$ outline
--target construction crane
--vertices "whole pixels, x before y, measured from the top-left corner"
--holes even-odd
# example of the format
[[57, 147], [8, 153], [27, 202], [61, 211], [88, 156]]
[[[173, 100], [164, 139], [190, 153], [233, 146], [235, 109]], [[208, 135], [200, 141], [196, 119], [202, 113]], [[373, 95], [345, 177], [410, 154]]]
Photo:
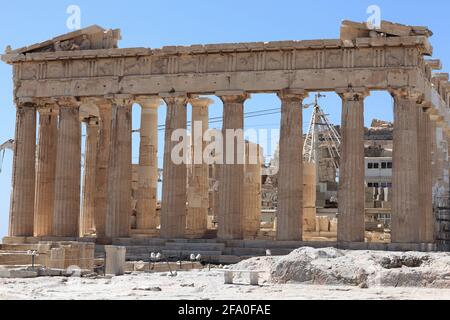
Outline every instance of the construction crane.
[[1, 160], [0, 161], [0, 174], [2, 171], [3, 162], [6, 150], [10, 150], [14, 152], [14, 140], [11, 139], [0, 145]]
[[313, 163], [318, 166], [320, 163], [320, 149], [325, 147], [328, 151], [329, 159], [338, 172], [339, 167], [341, 138], [335, 127], [333, 126], [319, 104], [319, 99], [325, 97], [325, 96], [319, 93], [315, 97], [314, 103], [304, 105], [305, 109], [310, 107], [314, 107], [311, 119], [310, 124], [303, 148], [304, 162]]

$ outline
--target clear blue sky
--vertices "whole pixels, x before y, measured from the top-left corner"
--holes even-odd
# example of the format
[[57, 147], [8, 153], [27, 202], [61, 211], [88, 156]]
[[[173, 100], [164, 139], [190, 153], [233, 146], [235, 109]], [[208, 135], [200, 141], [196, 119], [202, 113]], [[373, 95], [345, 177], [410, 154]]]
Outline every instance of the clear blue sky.
[[[446, 0], [415, 1], [353, 0], [317, 0], [313, 1], [293, 0], [142, 0], [113, 1], [99, 0], [94, 1], [80, 0], [48, 0], [30, 1], [6, 1], [2, 3], [0, 15], [0, 49], [5, 48], [8, 44], [15, 48], [39, 42], [67, 32], [66, 21], [68, 16], [65, 11], [69, 5], [74, 4], [80, 6], [82, 13], [82, 27], [97, 24], [106, 28], [121, 28], [123, 37], [120, 47], [150, 47], [155, 48], [167, 45], [182, 45], [233, 42], [338, 38], [340, 22], [344, 19], [363, 21], [367, 19], [366, 9], [370, 5], [375, 4], [381, 7], [382, 19], [407, 24], [428, 26], [436, 33], [431, 40], [435, 49], [434, 56], [442, 59], [445, 71], [450, 63], [450, 51], [448, 37], [450, 33], [450, 2]], [[7, 65], [0, 63], [0, 143], [14, 137], [15, 111], [12, 101], [12, 91], [11, 68]], [[11, 152], [7, 152], [0, 177], [0, 238], [6, 234], [10, 199], [12, 157]], [[374, 93], [367, 100], [365, 118], [367, 125], [374, 118], [392, 120], [392, 101], [386, 93]], [[246, 103], [246, 111], [280, 107], [280, 103], [274, 95], [257, 95]], [[330, 94], [321, 102], [335, 124], [340, 124], [340, 100], [335, 94]], [[246, 128], [279, 128], [279, 116], [269, 116], [264, 118], [255, 118], [246, 120]], [[221, 106], [218, 100], [216, 104], [211, 110], [211, 116], [220, 116]], [[134, 128], [138, 127], [139, 108], [135, 108]], [[304, 122], [308, 122], [310, 111], [304, 111]], [[161, 108], [160, 123], [164, 121], [164, 112]], [[136, 162], [137, 138], [133, 150]]]

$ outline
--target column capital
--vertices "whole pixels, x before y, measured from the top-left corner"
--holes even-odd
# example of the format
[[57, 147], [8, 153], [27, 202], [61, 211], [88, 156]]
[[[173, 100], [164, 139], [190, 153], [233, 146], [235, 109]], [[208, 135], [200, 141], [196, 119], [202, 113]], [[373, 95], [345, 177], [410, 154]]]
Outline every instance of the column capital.
[[424, 94], [421, 92], [408, 87], [391, 87], [389, 88], [388, 89], [389, 93], [395, 98], [404, 98], [412, 100], [414, 100], [419, 104], [423, 102], [424, 98]]
[[104, 97], [108, 100], [113, 104], [120, 107], [130, 107], [133, 103], [135, 99], [136, 98], [132, 95], [122, 94], [114, 94], [116, 95], [111, 95]]
[[37, 106], [36, 99], [32, 98], [19, 98], [15, 99], [16, 108], [36, 108]]
[[188, 96], [186, 92], [169, 92], [167, 93], [160, 93], [159, 96], [163, 99], [166, 104], [186, 105], [188, 102]]
[[200, 98], [196, 97], [194, 98], [190, 98], [189, 101], [193, 108], [206, 108], [213, 104], [214, 102], [212, 99], [208, 98]]
[[302, 89], [283, 89], [277, 93], [278, 97], [283, 101], [287, 101], [296, 102], [300, 103], [309, 96], [309, 94], [306, 90]]
[[224, 104], [229, 103], [243, 103], [248, 99], [251, 97], [247, 92], [238, 90], [233, 91], [229, 90], [231, 91], [217, 91], [216, 94], [222, 101]]
[[60, 108], [64, 107], [69, 108], [78, 108], [81, 106], [81, 102], [77, 99], [75, 97], [69, 96], [62, 96], [60, 97], [56, 97], [54, 98], [57, 104]]
[[160, 97], [156, 96], [138, 96], [135, 101], [140, 105], [142, 109], [156, 109], [160, 106], [162, 105], [162, 100]]
[[52, 98], [38, 98], [40, 99], [36, 99], [37, 109], [38, 113], [42, 115], [58, 115], [59, 111], [59, 106], [57, 103], [56, 99]]
[[38, 107], [37, 109], [40, 115], [48, 115], [57, 116], [59, 113], [59, 107], [55, 104], [56, 105], [52, 105], [46, 104], [46, 105]]
[[344, 100], [347, 101], [362, 101], [367, 97], [370, 95], [370, 91], [368, 88], [362, 87], [357, 87], [353, 88], [339, 88], [334, 91]]

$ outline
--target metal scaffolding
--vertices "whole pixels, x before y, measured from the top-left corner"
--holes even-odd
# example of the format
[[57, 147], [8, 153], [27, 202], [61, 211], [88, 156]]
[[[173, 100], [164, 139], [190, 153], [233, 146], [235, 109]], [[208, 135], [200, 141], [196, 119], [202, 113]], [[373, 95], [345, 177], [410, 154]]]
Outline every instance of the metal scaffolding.
[[340, 152], [339, 150], [341, 142], [341, 138], [335, 127], [331, 123], [328, 118], [318, 103], [319, 99], [326, 96], [319, 93], [315, 96], [315, 102], [304, 106], [304, 108], [314, 107], [307, 135], [304, 144], [303, 153], [305, 162], [312, 163], [319, 165], [321, 158], [320, 148], [326, 148], [328, 152], [328, 156], [327, 159], [331, 161], [336, 170], [339, 170]]
[[14, 152], [14, 140], [11, 139], [0, 145], [0, 151], [1, 155], [0, 162], [0, 173], [2, 172], [2, 168], [5, 154], [6, 150], [10, 150]]

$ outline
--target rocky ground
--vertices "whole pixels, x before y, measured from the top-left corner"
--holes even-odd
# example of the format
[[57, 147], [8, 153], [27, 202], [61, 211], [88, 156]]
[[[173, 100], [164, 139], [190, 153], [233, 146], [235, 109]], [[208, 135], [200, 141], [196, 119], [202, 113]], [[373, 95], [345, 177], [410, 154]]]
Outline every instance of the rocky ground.
[[431, 288], [443, 288], [450, 289], [450, 253], [425, 253], [411, 252], [407, 253], [370, 251], [348, 251], [331, 248], [320, 249], [306, 248], [301, 248], [284, 257], [269, 257], [249, 259], [231, 268], [243, 269], [268, 270], [270, 274], [267, 279], [273, 282], [280, 283], [295, 282], [322, 285], [343, 285], [358, 286], [362, 288], [377, 287], [408, 287]]
[[180, 272], [174, 275], [167, 273], [136, 273], [118, 277], [96, 277], [84, 278], [44, 277], [29, 279], [0, 279], [0, 299], [172, 299], [198, 299], [202, 300], [217, 299], [233, 300], [288, 299], [450, 299], [450, 254], [444, 253], [425, 254], [421, 253], [398, 253], [302, 248], [285, 257], [266, 257], [250, 259], [228, 268], [265, 271], [260, 282], [260, 286], [249, 286], [245, 276], [237, 277], [237, 284], [225, 286], [223, 272], [216, 269], [208, 269]]

